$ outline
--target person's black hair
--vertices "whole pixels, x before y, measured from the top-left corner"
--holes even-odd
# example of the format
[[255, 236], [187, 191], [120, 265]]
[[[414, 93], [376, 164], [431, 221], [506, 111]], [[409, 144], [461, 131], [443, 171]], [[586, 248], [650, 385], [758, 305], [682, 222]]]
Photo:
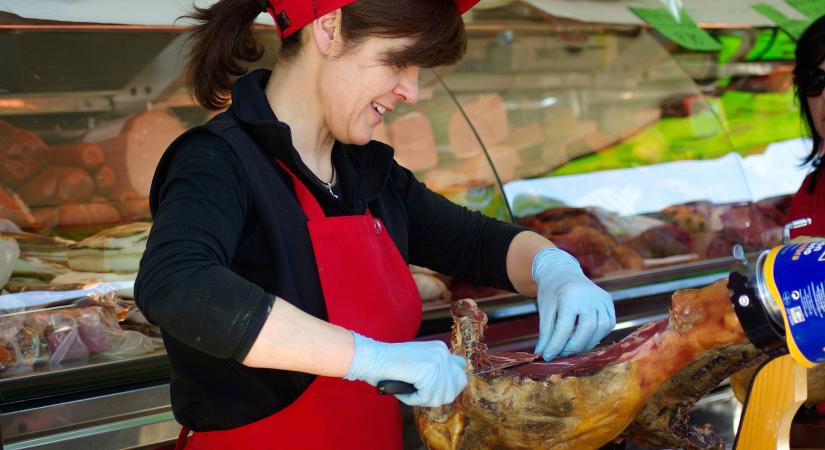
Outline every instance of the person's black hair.
[[798, 40], [795, 53], [796, 63], [794, 70], [795, 94], [800, 106], [800, 110], [813, 142], [812, 149], [803, 161], [803, 165], [811, 164], [815, 172], [808, 187], [809, 192], [813, 192], [814, 186], [822, 170], [822, 159], [820, 153], [823, 143], [823, 138], [817, 131], [804, 88], [800, 88], [800, 79], [804, 79], [804, 72], [817, 68], [825, 61], [825, 15], [816, 20], [809, 26]]

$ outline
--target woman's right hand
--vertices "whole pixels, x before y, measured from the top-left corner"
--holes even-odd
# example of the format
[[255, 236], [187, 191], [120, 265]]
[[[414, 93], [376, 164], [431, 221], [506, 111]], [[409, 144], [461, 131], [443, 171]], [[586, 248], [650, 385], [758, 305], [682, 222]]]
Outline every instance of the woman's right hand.
[[396, 397], [407, 405], [435, 407], [452, 402], [468, 383], [466, 372], [467, 363], [462, 357], [451, 354], [445, 344], [440, 341], [393, 343], [379, 342], [352, 331], [355, 342], [355, 352], [348, 371], [344, 378], [348, 380], [362, 380], [374, 386], [381, 380], [398, 380], [414, 384], [417, 391], [410, 394], [397, 394]]

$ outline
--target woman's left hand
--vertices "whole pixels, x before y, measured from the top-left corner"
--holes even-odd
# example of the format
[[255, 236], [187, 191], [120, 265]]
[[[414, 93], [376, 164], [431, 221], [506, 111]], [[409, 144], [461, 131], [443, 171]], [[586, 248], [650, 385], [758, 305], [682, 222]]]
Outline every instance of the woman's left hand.
[[582, 271], [577, 261], [572, 255], [557, 248], [547, 248], [538, 252], [534, 258], [532, 266], [532, 275], [538, 287], [537, 297], [540, 322], [539, 338], [535, 351], [549, 361], [558, 355], [566, 356], [593, 349], [614, 327], [616, 322], [613, 301], [610, 295], [587, 278]]

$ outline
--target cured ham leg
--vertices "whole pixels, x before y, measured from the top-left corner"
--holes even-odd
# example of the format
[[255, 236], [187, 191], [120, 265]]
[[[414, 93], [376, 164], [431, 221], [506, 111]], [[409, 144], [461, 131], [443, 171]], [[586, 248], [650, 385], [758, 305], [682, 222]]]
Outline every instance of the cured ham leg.
[[769, 357], [751, 344], [736, 344], [726, 346], [707, 352], [683, 369], [667, 382], [649, 399], [628, 428], [623, 431], [623, 436], [647, 448], [655, 449], [666, 448], [675, 448], [691, 450], [704, 449], [725, 449], [725, 442], [717, 437], [710, 426], [695, 427], [688, 424], [689, 414], [698, 400], [740, 369], [757, 365]]
[[[616, 439], [657, 391], [682, 370], [709, 352], [732, 345], [747, 344], [747, 339], [730, 304], [726, 284], [727, 280], [723, 279], [701, 289], [681, 290], [673, 294], [669, 319], [648, 324], [616, 344], [584, 354], [546, 362], [540, 361], [469, 377], [469, 385], [453, 403], [437, 408], [415, 408], [416, 422], [420, 435], [430, 449], [526, 449], [547, 448], [558, 449], [595, 449]], [[460, 300], [452, 304], [453, 322], [452, 351], [467, 358], [470, 373], [501, 366], [514, 359], [529, 359], [535, 356], [525, 353], [489, 354], [483, 340], [486, 317], [472, 300]]]

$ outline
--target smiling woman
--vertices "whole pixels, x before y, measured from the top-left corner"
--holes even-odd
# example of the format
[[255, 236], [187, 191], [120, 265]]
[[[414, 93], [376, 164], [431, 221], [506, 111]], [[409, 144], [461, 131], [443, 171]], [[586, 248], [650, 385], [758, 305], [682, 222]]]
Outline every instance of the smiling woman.
[[[536, 233], [471, 212], [430, 191], [394, 159], [391, 147], [371, 139], [375, 128], [398, 104], [417, 102], [419, 69], [454, 63], [465, 53], [466, 39], [461, 15], [479, 0], [221, 0], [190, 15], [196, 22], [190, 42], [188, 78], [194, 97], [206, 108], [230, 107], [207, 123], [180, 136], [165, 152], [153, 178], [150, 201], [154, 222], [135, 285], [135, 299], [147, 318], [161, 327], [172, 368], [172, 403], [176, 418], [184, 425], [179, 445], [188, 449], [402, 449], [399, 400], [410, 405], [436, 406], [451, 402], [467, 384], [466, 362], [440, 342], [413, 342], [421, 320], [421, 300], [407, 264], [415, 264], [485, 285], [538, 297], [541, 322], [538, 352], [548, 359], [591, 349], [616, 323], [611, 297], [585, 277], [576, 260]], [[283, 44], [276, 67], [246, 74], [243, 65], [262, 58], [250, 26], [262, 9], [273, 15]], [[382, 380], [398, 380], [415, 386], [414, 393], [380, 396], [374, 387]]]

